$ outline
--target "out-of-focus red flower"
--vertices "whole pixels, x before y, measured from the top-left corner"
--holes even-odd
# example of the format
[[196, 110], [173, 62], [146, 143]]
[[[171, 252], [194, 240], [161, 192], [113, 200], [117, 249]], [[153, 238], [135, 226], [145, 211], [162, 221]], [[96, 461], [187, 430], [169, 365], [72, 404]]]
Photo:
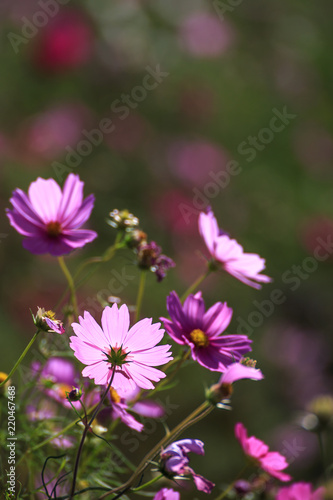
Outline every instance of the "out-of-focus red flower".
[[90, 59], [92, 53], [94, 37], [92, 24], [88, 18], [82, 11], [74, 9], [61, 9], [57, 16], [50, 20], [46, 27], [39, 32], [36, 38], [36, 42], [33, 53], [33, 60], [37, 67], [47, 72], [56, 73], [80, 67]]

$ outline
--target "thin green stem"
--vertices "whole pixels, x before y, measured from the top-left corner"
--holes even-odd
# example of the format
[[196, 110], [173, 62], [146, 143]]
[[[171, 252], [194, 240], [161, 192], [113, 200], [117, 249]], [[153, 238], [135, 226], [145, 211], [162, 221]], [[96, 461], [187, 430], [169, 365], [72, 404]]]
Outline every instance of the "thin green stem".
[[188, 296], [189, 295], [194, 292], [203, 281], [211, 274], [211, 270], [209, 268], [205, 273], [198, 278], [185, 292], [181, 297], [181, 302], [183, 302]]
[[[108, 261], [112, 259], [118, 249], [123, 247], [123, 243], [121, 243], [123, 236], [122, 232], [118, 232], [115, 240], [114, 244], [107, 249], [102, 256], [92, 257], [87, 259], [81, 264], [77, 270], [74, 275], [74, 280], [78, 277], [85, 268], [91, 264], [101, 264]], [[89, 276], [95, 272], [98, 266], [96, 266], [88, 275], [80, 280], [79, 287]]]
[[140, 276], [140, 280], [137, 298], [136, 305], [136, 313], [135, 322], [137, 322], [140, 318], [140, 314], [143, 297], [146, 279], [146, 271], [142, 270]]
[[73, 278], [66, 264], [63, 256], [59, 256], [58, 259], [59, 264], [67, 280], [70, 291], [71, 300], [75, 317], [77, 318], [78, 314], [78, 308], [77, 303], [75, 286]]
[[94, 420], [106, 397], [109, 392], [114, 378], [116, 366], [112, 366], [112, 374], [110, 380], [106, 389], [101, 399], [89, 421], [89, 422], [85, 421], [85, 426], [79, 446], [75, 462], [71, 491], [69, 499], [70, 500], [73, 498], [75, 492], [76, 480], [79, 464], [84, 442], [91, 425]]
[[7, 377], [7, 378], [0, 383], [0, 387], [6, 383], [15, 372], [18, 367], [24, 358], [36, 339], [38, 334], [41, 331], [38, 329], [23, 352], [17, 361]]
[[[18, 461], [16, 465], [18, 466], [21, 461], [26, 458], [26, 456], [40, 448], [46, 445], [54, 439], [58, 437], [63, 435], [77, 424], [78, 422], [83, 420], [84, 416], [79, 418], [81, 419], [76, 419], [55, 434], [46, 439], [25, 452]], [[89, 414], [97, 407], [98, 403], [95, 404], [95, 405], [88, 410], [87, 414]]]
[[159, 474], [161, 475], [157, 476], [151, 480], [144, 484], [136, 488], [133, 488], [132, 490], [133, 492], [137, 492], [144, 489], [149, 486], [150, 486], [160, 480], [163, 476], [163, 474]]
[[160, 452], [161, 448], [166, 446], [174, 440], [179, 435], [180, 435], [183, 431], [207, 416], [215, 407], [215, 406], [206, 401], [205, 401], [186, 418], [156, 444], [140, 463], [135, 472], [126, 483], [100, 496], [98, 500], [102, 500], [108, 496], [121, 490], [127, 491], [135, 481], [144, 471], [158, 454]]

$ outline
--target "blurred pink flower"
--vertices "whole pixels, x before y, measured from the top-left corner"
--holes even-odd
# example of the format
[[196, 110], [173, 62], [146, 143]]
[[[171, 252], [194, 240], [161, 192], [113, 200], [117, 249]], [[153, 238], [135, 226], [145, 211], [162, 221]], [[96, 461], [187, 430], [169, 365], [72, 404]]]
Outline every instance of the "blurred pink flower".
[[32, 155], [31, 162], [39, 158], [50, 160], [62, 155], [66, 152], [66, 147], [75, 147], [80, 140], [84, 124], [88, 122], [89, 114], [87, 109], [79, 104], [69, 103], [51, 107], [28, 120], [22, 127], [20, 131], [19, 146], [23, 147], [22, 155], [24, 155], [26, 161]]
[[265, 275], [259, 274], [265, 267], [265, 260], [256, 254], [244, 253], [243, 247], [219, 229], [216, 218], [211, 210], [208, 210], [207, 213], [201, 212], [199, 216], [199, 231], [204, 240], [208, 250], [215, 261], [222, 264], [222, 268], [227, 272], [244, 283], [254, 288], [262, 288], [257, 282], [269, 283], [272, 279]]
[[54, 179], [46, 179], [39, 178], [29, 185], [28, 196], [20, 189], [15, 190], [11, 199], [13, 209], [6, 210], [11, 225], [21, 234], [25, 237], [22, 244], [24, 248], [35, 254], [43, 254], [48, 253], [54, 256], [61, 256], [81, 247], [97, 238], [97, 233], [91, 230], [79, 229], [89, 218], [94, 204], [94, 194], [83, 200], [83, 189], [84, 183], [80, 180], [78, 175], [70, 174], [66, 180], [62, 191]]
[[265, 443], [253, 436], [249, 437], [248, 438], [247, 431], [242, 423], [237, 423], [235, 426], [235, 435], [242, 447], [244, 452], [249, 458], [254, 460], [258, 466], [270, 475], [284, 482], [291, 480], [291, 476], [282, 472], [280, 472], [289, 466], [284, 456], [277, 452], [270, 452], [268, 447]]
[[181, 26], [179, 36], [184, 49], [194, 57], [211, 58], [217, 57], [225, 53], [233, 44], [235, 37], [234, 31], [226, 21], [222, 23], [216, 14], [212, 14], [204, 12], [198, 12], [192, 14], [185, 20]]
[[161, 418], [165, 413], [164, 408], [158, 403], [151, 400], [145, 400], [140, 398], [132, 405], [131, 403], [139, 397], [140, 389], [137, 385], [134, 391], [121, 393], [121, 391], [117, 392], [112, 386], [109, 395], [110, 407], [104, 408], [98, 415], [98, 420], [103, 426], [107, 427], [110, 419], [115, 420], [119, 418], [125, 425], [139, 432], [143, 431], [144, 425], [136, 420], [129, 412], [129, 410], [133, 412], [148, 418]]
[[181, 141], [179, 140], [170, 145], [168, 153], [168, 161], [170, 170], [187, 185], [190, 183], [197, 186], [201, 186], [207, 182], [212, 181], [211, 174], [223, 171], [228, 158], [225, 152], [219, 147], [208, 141], [204, 140]]
[[96, 384], [107, 384], [112, 376], [112, 366], [116, 367], [112, 386], [116, 391], [125, 392], [135, 389], [136, 385], [144, 389], [153, 389], [152, 380], [156, 382], [165, 377], [165, 373], [152, 367], [162, 365], [173, 359], [169, 351], [170, 345], [155, 345], [163, 339], [164, 330], [160, 329], [160, 323], [152, 324], [152, 320], [147, 318], [141, 320], [129, 329], [130, 318], [128, 308], [125, 304], [118, 309], [117, 303], [111, 307], [107, 306], [102, 313], [102, 329], [86, 310], [83, 317], [79, 316], [79, 323], [73, 323], [72, 326], [76, 336], [70, 337], [70, 346], [74, 351], [75, 357], [88, 366], [82, 370], [82, 375], [94, 379]]
[[287, 487], [281, 488], [277, 494], [276, 500], [324, 500], [325, 489], [323, 486], [313, 491], [311, 484], [302, 482], [298, 482], [300, 483], [295, 483]]
[[[193, 198], [186, 195], [180, 190], [174, 189], [170, 189], [164, 192], [159, 192], [157, 197], [151, 202], [151, 213], [160, 227], [161, 225], [169, 231], [176, 234], [177, 243], [186, 243], [183, 238], [179, 238], [179, 234], [189, 233], [197, 235], [197, 217], [196, 210], [193, 208], [193, 216], [186, 220], [181, 214], [181, 207], [189, 208], [192, 209], [193, 205]], [[188, 257], [190, 252], [186, 251]]]
[[176, 492], [172, 489], [164, 488], [163, 489], [156, 493], [156, 494], [153, 499], [154, 500], [180, 500], [180, 493], [178, 492]]
[[86, 63], [90, 58], [92, 53], [94, 40], [93, 28], [91, 22], [83, 11], [76, 9], [63, 9], [52, 19], [50, 19], [46, 27], [39, 32], [36, 39], [33, 54], [33, 61], [39, 68], [45, 71], [55, 73], [77, 68]]
[[164, 323], [166, 330], [173, 340], [181, 345], [186, 345], [190, 347], [192, 358], [206, 368], [212, 371], [217, 371], [224, 372], [230, 364], [241, 359], [243, 355], [251, 350], [250, 345], [252, 341], [245, 335], [222, 335], [230, 323], [232, 315], [232, 309], [228, 307], [226, 303], [217, 302], [210, 308], [206, 312], [204, 301], [200, 292], [187, 296], [183, 306], [181, 303], [176, 292], [171, 292], [167, 299], [167, 309], [170, 319], [164, 318], [160, 318]]

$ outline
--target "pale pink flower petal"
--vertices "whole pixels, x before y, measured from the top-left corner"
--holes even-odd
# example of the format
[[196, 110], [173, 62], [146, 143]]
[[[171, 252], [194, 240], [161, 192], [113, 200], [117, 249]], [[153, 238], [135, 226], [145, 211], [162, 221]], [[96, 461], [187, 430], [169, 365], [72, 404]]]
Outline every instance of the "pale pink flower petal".
[[236, 240], [232, 239], [226, 234], [220, 231], [215, 217], [212, 211], [210, 209], [207, 213], [201, 212], [198, 220], [199, 231], [209, 251], [215, 262], [220, 264], [225, 271], [244, 283], [254, 288], [261, 288], [260, 282], [270, 282], [271, 278], [259, 273], [265, 269], [265, 260], [256, 254], [245, 253], [242, 246]]
[[[83, 318], [79, 316], [79, 323], [72, 324], [76, 336], [70, 337], [70, 346], [74, 351], [75, 356], [82, 362], [87, 365], [83, 370], [83, 375], [94, 379], [96, 384], [108, 384], [114, 370], [114, 375], [112, 386], [116, 391], [122, 394], [135, 390], [137, 385], [143, 389], [154, 389], [153, 382], [157, 382], [166, 376], [164, 372], [153, 367], [164, 364], [172, 359], [169, 345], [155, 346], [163, 336], [164, 331], [159, 329], [160, 324], [152, 324], [150, 319], [141, 320], [129, 330], [129, 312], [125, 303], [118, 311], [118, 307], [116, 303], [111, 307], [106, 307], [102, 314], [102, 329], [86, 310]], [[114, 355], [121, 355], [121, 361], [114, 362]]]

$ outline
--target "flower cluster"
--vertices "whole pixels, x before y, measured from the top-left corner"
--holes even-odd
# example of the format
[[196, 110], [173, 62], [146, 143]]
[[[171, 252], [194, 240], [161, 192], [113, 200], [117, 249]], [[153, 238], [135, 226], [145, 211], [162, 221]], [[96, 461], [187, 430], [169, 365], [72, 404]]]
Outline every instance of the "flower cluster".
[[[226, 332], [231, 323], [233, 311], [226, 302], [217, 302], [207, 307], [201, 291], [196, 290], [199, 280], [181, 298], [172, 290], [166, 298], [166, 314], [161, 317], [165, 330], [150, 317], [139, 319], [144, 280], [140, 281], [136, 307], [116, 303], [103, 309], [100, 324], [86, 309], [79, 315], [76, 297], [77, 275], [91, 263], [105, 264], [121, 248], [134, 253], [139, 270], [154, 272], [159, 282], [175, 264], [154, 241], [148, 241], [147, 236], [140, 228], [138, 218], [126, 210], [112, 210], [107, 223], [118, 230], [116, 241], [103, 255], [84, 261], [73, 278], [62, 256], [96, 239], [95, 231], [82, 228], [90, 216], [94, 203], [93, 194], [83, 200], [83, 183], [77, 175], [69, 174], [62, 190], [53, 179], [38, 179], [29, 186], [28, 194], [16, 188], [11, 199], [13, 209], [6, 209], [10, 224], [24, 237], [23, 246], [35, 254], [48, 253], [57, 257], [68, 283], [72, 321], [67, 321], [66, 330], [73, 329], [68, 341], [63, 324], [54, 313], [39, 307], [33, 321], [38, 330], [10, 373], [0, 373], [0, 404], [5, 396], [9, 381], [40, 331], [58, 333], [59, 346], [44, 337], [39, 348], [46, 359], [34, 361], [29, 372], [32, 380], [23, 394], [26, 403], [22, 403], [27, 420], [38, 424], [31, 435], [32, 445], [24, 452], [28, 469], [30, 460], [41, 460], [31, 452], [45, 446], [60, 448], [64, 455], [56, 456], [49, 450], [48, 458], [39, 465], [42, 477], [35, 480], [37, 494], [41, 493], [40, 484], [49, 499], [61, 494], [70, 498], [97, 489], [107, 490], [99, 499], [115, 493], [117, 498], [130, 491], [137, 492], [148, 488], [163, 477], [179, 489], [184, 479], [192, 479], [196, 489], [210, 495], [215, 484], [190, 468], [190, 453], [204, 456], [204, 443], [198, 439], [174, 439], [216, 409], [230, 409], [234, 383], [244, 379], [258, 381], [265, 377], [254, 360], [244, 357], [251, 351], [252, 341], [245, 335]], [[115, 444], [118, 435], [113, 432], [120, 423], [129, 428], [120, 438], [121, 444], [139, 446], [139, 439], [128, 440], [128, 434], [133, 433], [143, 441], [149, 436], [144, 432], [148, 419], [164, 419], [168, 415], [162, 403], [151, 398], [156, 392], [171, 388], [170, 382], [191, 356], [192, 361], [219, 378], [205, 393], [205, 400], [155, 444], [136, 468]], [[323, 500], [324, 488], [313, 489], [310, 483], [296, 483], [280, 488], [278, 482], [290, 482], [291, 476], [284, 471], [288, 466], [286, 458], [278, 452], [272, 452], [264, 442], [253, 436], [249, 436], [242, 422], [235, 424], [235, 435], [250, 463], [256, 470], [249, 480], [239, 479], [230, 485], [219, 499], [232, 489], [234, 498], [257, 492], [262, 488], [277, 500]], [[241, 245], [221, 230], [211, 209], [199, 214], [199, 231], [211, 256], [207, 273], [223, 270], [251, 287], [260, 288], [260, 283], [268, 283], [271, 279], [262, 273], [266, 262], [258, 255], [245, 253]], [[332, 399], [324, 397], [313, 403], [310, 409], [320, 424], [315, 430], [328, 429], [332, 419]], [[180, 491], [165, 487], [156, 492], [146, 492], [156, 500], [180, 500]], [[139, 484], [146, 470], [157, 456], [159, 474], [145, 484]], [[61, 472], [67, 466], [68, 456], [58, 469], [48, 461], [61, 459], [65, 455], [71, 456], [74, 465], [70, 471]], [[117, 475], [131, 469], [133, 475], [122, 485]], [[61, 422], [72, 411], [76, 419], [62, 429]], [[80, 476], [80, 461], [83, 454], [86, 473], [87, 479]], [[33, 495], [30, 484], [23, 487], [25, 496]], [[172, 344], [165, 343], [165, 331], [175, 348], [178, 352], [171, 353]], [[135, 322], [130, 314], [133, 309], [137, 312]], [[112, 460], [104, 445], [114, 453]], [[41, 439], [41, 443], [35, 440], [36, 435]], [[38, 469], [34, 462], [32, 470]]]

